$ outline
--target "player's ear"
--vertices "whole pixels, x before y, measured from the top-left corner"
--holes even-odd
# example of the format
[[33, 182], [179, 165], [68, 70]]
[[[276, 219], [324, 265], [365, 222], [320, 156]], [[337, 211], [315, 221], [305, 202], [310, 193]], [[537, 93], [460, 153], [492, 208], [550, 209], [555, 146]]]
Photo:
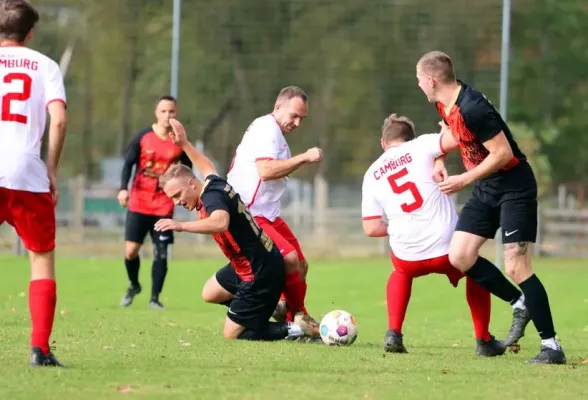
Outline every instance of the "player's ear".
[[381, 146], [384, 151], [386, 151], [386, 144], [383, 138], [381, 138]]

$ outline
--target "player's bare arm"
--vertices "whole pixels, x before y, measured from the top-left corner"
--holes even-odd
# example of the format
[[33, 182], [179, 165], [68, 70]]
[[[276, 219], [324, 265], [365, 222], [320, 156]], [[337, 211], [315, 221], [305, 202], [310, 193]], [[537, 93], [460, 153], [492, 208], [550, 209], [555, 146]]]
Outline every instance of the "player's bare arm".
[[388, 235], [387, 231], [388, 227], [386, 223], [380, 217], [378, 218], [376, 217], [372, 219], [364, 219], [362, 222], [363, 229], [365, 234], [370, 237], [384, 237]]
[[488, 156], [478, 165], [469, 171], [459, 175], [449, 177], [439, 185], [441, 191], [446, 194], [452, 194], [457, 192], [466, 186], [476, 181], [488, 176], [504, 167], [508, 162], [512, 160], [513, 156], [512, 150], [504, 133], [500, 133], [483, 143], [484, 146], [489, 152]]
[[50, 117], [49, 134], [49, 140], [47, 166], [51, 192], [55, 203], [58, 201], [57, 180], [56, 176], [61, 155], [65, 140], [67, 125], [66, 107], [64, 102], [58, 101], [53, 101], [48, 106], [48, 112]]
[[218, 175], [216, 170], [213, 164], [207, 157], [188, 141], [186, 132], [184, 127], [178, 120], [171, 118], [169, 122], [172, 128], [172, 132], [170, 134], [172, 141], [183, 150], [198, 171], [205, 177], [212, 174], [214, 175]]
[[314, 163], [322, 160], [322, 150], [316, 147], [308, 150], [304, 153], [297, 155], [286, 160], [260, 160], [256, 161], [257, 170], [262, 181], [273, 180], [280, 179], [289, 175], [298, 169], [303, 165], [307, 163]]
[[513, 154], [512, 149], [505, 135], [502, 131], [500, 133], [483, 143], [484, 147], [489, 151], [489, 154], [484, 161], [474, 168], [464, 174], [468, 183], [468, 184], [488, 176], [506, 166], [513, 158]]
[[155, 225], [155, 230], [160, 231], [167, 231], [171, 230], [179, 232], [186, 232], [204, 234], [211, 234], [224, 232], [228, 229], [230, 221], [230, 217], [229, 213], [223, 210], [216, 210], [208, 217], [195, 221], [179, 222], [172, 219], [163, 219], [158, 221]]
[[[441, 129], [440, 134], [441, 147], [444, 152], [447, 153], [456, 149], [459, 147], [459, 143], [455, 139], [450, 130], [443, 120], [438, 123]], [[448, 178], [448, 173], [444, 162], [447, 154], [444, 154], [439, 157], [435, 159], [433, 170], [433, 180], [436, 182], [441, 182]]]

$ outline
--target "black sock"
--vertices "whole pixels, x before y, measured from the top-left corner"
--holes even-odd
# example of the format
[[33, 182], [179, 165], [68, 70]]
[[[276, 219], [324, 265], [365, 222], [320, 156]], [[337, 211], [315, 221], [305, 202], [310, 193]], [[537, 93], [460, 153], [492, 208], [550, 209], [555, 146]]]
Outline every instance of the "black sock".
[[497, 267], [488, 260], [480, 256], [475, 263], [465, 274], [471, 278], [495, 296], [507, 302], [512, 305], [520, 298], [521, 293], [504, 275]]
[[158, 300], [160, 294], [162, 290], [167, 273], [168, 269], [167, 263], [167, 259], [160, 259], [158, 260], [154, 260], [152, 266], [152, 300]]
[[542, 340], [554, 338], [556, 334], [554, 329], [554, 325], [551, 312], [547, 293], [543, 285], [537, 276], [534, 274], [519, 285], [525, 296], [525, 303], [534, 324]]
[[138, 278], [140, 266], [140, 257], [138, 256], [134, 259], [130, 260], [125, 258], [125, 265], [127, 272], [128, 278], [132, 285], [134, 286], [138, 286], [139, 284]]
[[242, 334], [237, 338], [241, 340], [264, 341], [275, 341], [285, 339], [288, 335], [288, 324], [286, 323], [268, 322], [268, 325], [259, 330], [255, 330], [247, 329], [241, 333]]

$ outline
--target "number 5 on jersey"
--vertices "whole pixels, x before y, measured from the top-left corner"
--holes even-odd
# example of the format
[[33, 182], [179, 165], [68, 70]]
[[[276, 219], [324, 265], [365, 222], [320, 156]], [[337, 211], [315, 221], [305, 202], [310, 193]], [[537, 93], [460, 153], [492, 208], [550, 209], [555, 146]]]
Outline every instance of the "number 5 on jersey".
[[420, 208], [423, 204], [423, 199], [415, 183], [410, 181], [399, 184], [398, 180], [408, 175], [408, 171], [407, 168], [404, 168], [391, 175], [387, 178], [392, 190], [396, 194], [401, 194], [409, 191], [414, 199], [414, 201], [410, 203], [405, 203], [401, 204], [402, 211], [406, 213], [410, 213]]

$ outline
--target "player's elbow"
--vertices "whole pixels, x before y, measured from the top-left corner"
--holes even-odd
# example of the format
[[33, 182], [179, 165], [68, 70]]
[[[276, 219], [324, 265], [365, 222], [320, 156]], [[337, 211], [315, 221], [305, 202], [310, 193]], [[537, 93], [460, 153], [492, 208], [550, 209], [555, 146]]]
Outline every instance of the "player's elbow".
[[258, 169], [258, 174], [261, 181], [267, 181], [273, 179], [274, 179], [270, 169], [268, 167], [264, 166], [265, 167], [259, 167], [258, 165], [257, 171]]
[[494, 152], [495, 155], [498, 160], [501, 167], [507, 164], [512, 160], [514, 155], [510, 146], [502, 146]]
[[362, 225], [363, 227], [364, 233], [369, 237], [377, 237], [381, 236], [380, 231], [381, 231], [380, 226], [381, 228], [381, 220], [379, 219], [371, 219], [367, 220], [364, 220]]
[[50, 126], [51, 127], [55, 130], [60, 132], [64, 132], [66, 130], [67, 126], [67, 116], [63, 115], [57, 118], [51, 119]]
[[229, 214], [226, 212], [220, 212], [215, 216], [214, 221], [214, 232], [212, 233], [221, 233], [227, 231], [229, 227], [230, 219]]
[[276, 179], [275, 175], [271, 167], [270, 160], [258, 160], [260, 161], [256, 161], [256, 165], [258, 174], [261, 181], [267, 181], [269, 180]]

